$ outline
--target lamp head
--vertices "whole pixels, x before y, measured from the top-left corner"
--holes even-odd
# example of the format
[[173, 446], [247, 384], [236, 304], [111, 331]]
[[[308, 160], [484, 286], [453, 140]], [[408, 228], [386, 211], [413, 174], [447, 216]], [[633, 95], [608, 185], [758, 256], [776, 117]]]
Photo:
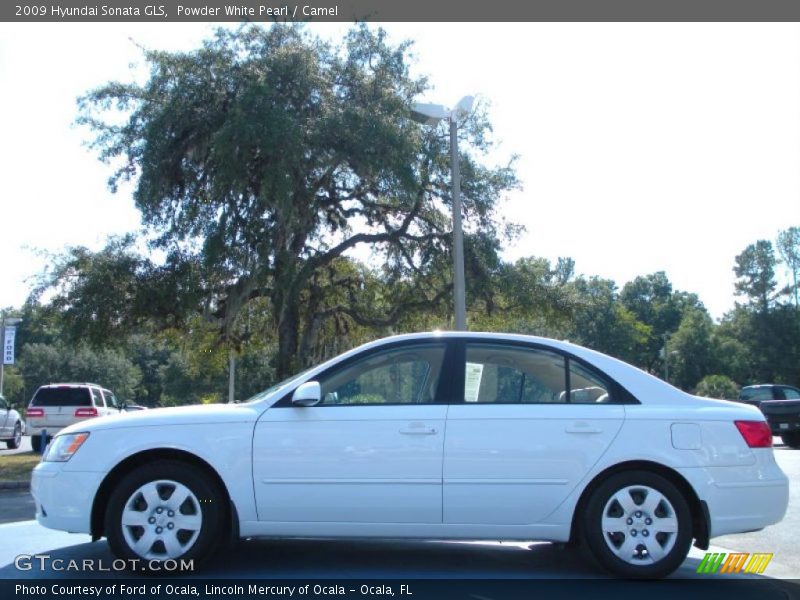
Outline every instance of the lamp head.
[[426, 103], [414, 103], [412, 105], [411, 118], [415, 121], [427, 125], [436, 125], [440, 120], [450, 117], [450, 111], [445, 107], [441, 105]]

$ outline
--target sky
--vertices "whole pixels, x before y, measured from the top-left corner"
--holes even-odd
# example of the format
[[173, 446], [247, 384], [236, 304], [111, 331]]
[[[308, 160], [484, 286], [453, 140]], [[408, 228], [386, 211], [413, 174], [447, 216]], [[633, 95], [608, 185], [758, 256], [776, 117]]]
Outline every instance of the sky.
[[[505, 198], [504, 216], [525, 226], [525, 234], [503, 254], [508, 261], [529, 255], [575, 258], [577, 273], [614, 279], [620, 287], [637, 276], [664, 270], [676, 289], [697, 293], [716, 320], [734, 306], [734, 257], [758, 239], [774, 240], [780, 230], [800, 223], [800, 24], [589, 24], [585, 23], [445, 24], [383, 24], [394, 41], [413, 40], [414, 73], [427, 75], [433, 88], [422, 100], [451, 105], [468, 93], [487, 103], [498, 147], [489, 160], [501, 163], [515, 153], [522, 188]], [[191, 23], [137, 24], [1, 23], [0, 36], [0, 307], [22, 305], [36, 277], [63, 247], [81, 245], [100, 250], [107, 236], [137, 230], [141, 223], [128, 186], [112, 195], [105, 185], [111, 172], [86, 145], [90, 132], [74, 125], [77, 96], [112, 79], [126, 81], [145, 75], [138, 45], [169, 50], [192, 49], [211, 32], [213, 25]], [[339, 38], [346, 25], [321, 23], [310, 28], [324, 37]]]

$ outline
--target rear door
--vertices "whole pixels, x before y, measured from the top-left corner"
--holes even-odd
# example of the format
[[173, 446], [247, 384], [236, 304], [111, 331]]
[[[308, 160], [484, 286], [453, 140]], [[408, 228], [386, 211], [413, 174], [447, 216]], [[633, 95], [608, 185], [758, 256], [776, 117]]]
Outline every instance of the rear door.
[[530, 524], [540, 522], [564, 501], [606, 450], [618, 432], [624, 420], [624, 406], [618, 403], [611, 382], [579, 361], [549, 349], [517, 344], [477, 341], [465, 343], [461, 357], [463, 401], [451, 406], [448, 414], [443, 469], [444, 523], [497, 524]]

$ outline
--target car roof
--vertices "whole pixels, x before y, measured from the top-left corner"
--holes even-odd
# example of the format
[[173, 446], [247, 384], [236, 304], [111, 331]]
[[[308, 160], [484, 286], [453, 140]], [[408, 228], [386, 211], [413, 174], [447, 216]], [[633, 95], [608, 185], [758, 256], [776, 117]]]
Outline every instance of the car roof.
[[796, 389], [800, 389], [795, 386], [788, 384], [779, 384], [769, 383], [767, 384], [756, 384], [742, 387], [742, 390], [747, 389], [753, 389], [771, 387], [780, 387]]
[[88, 383], [67, 382], [63, 383], [52, 383], [40, 386], [40, 388], [63, 387], [95, 387], [102, 388], [103, 386], [93, 383]]

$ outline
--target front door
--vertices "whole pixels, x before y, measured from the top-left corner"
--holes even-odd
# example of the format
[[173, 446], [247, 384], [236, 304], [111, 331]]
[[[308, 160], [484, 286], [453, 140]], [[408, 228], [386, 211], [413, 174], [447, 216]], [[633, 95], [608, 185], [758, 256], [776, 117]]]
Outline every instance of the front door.
[[283, 522], [382, 523], [442, 523], [442, 462], [446, 404], [438, 404], [445, 356], [445, 343], [416, 343], [380, 351], [370, 350], [330, 369], [316, 378], [322, 389], [322, 400], [317, 406], [292, 406], [288, 396], [265, 412], [256, 425], [253, 446], [253, 475], [259, 520]]

